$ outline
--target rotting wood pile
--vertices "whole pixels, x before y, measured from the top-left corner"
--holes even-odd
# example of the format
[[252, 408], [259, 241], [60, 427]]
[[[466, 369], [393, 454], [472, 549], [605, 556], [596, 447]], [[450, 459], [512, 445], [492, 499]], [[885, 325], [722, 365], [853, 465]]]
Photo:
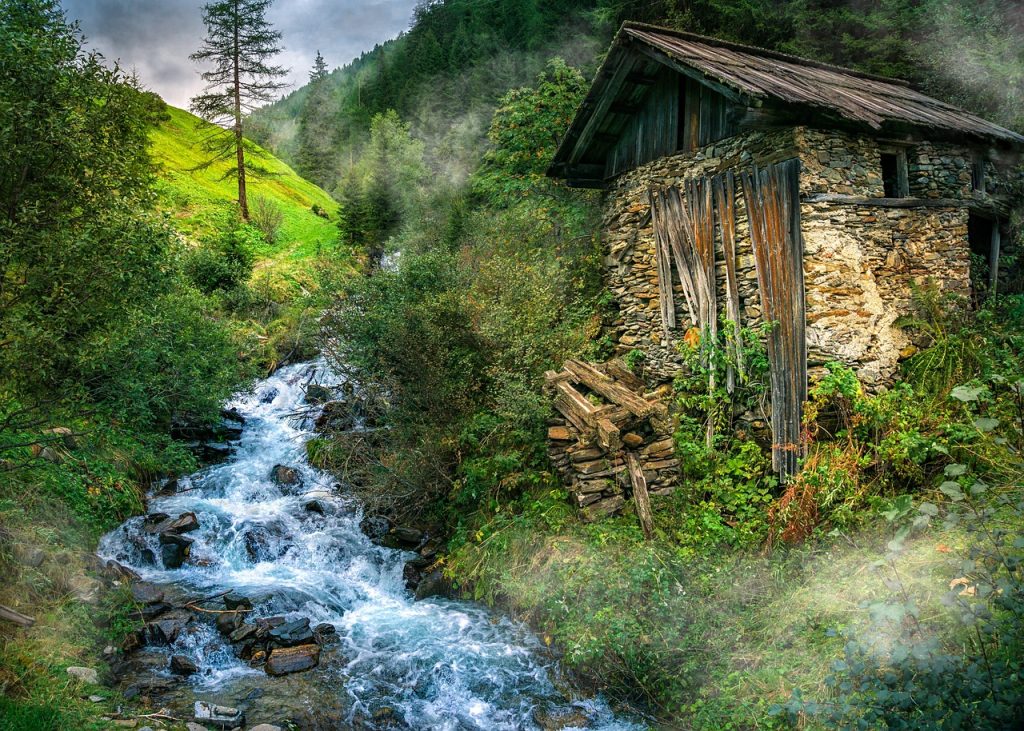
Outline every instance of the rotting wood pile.
[[585, 520], [594, 520], [619, 512], [631, 499], [645, 532], [651, 531], [648, 494], [667, 494], [678, 484], [678, 461], [674, 455], [671, 420], [664, 399], [672, 389], [668, 386], [645, 394], [645, 384], [617, 358], [603, 364], [591, 364], [576, 360], [567, 360], [561, 372], [547, 371], [546, 384], [559, 415], [551, 420], [549, 428], [549, 456], [568, 488], [573, 502], [580, 509]]

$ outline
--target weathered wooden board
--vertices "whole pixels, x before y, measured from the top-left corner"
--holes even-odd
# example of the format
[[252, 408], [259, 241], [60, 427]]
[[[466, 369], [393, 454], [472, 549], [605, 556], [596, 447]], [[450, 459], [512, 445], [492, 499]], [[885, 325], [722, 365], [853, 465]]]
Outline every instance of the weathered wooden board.
[[764, 168], [753, 168], [743, 172], [742, 181], [764, 319], [774, 325], [768, 337], [768, 356], [770, 360], [773, 443], [773, 465], [783, 481], [796, 472], [804, 447], [801, 434], [803, 404], [807, 397], [807, 369], [802, 239], [800, 231], [799, 180], [799, 160], [792, 160]]

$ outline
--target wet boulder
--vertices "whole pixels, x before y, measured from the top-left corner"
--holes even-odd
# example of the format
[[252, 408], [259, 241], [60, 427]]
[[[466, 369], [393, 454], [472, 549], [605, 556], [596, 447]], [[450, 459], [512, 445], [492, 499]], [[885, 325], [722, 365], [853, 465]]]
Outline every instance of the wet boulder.
[[195, 513], [191, 512], [186, 512], [181, 514], [175, 519], [169, 522], [163, 531], [178, 534], [190, 532], [198, 529], [200, 524]]
[[435, 569], [423, 577], [416, 588], [415, 595], [415, 600], [419, 601], [427, 598], [436, 597], [443, 597], [450, 598], [453, 594], [451, 583], [444, 575], [442, 569]]
[[130, 589], [133, 600], [141, 604], [154, 604], [164, 601], [164, 591], [158, 586], [149, 582], [137, 581], [132, 584]]
[[217, 728], [226, 729], [234, 729], [245, 725], [245, 717], [241, 710], [231, 707], [222, 706], [197, 700], [194, 705], [193, 717], [196, 722]]
[[172, 533], [161, 533], [159, 537], [161, 559], [165, 568], [170, 569], [176, 569], [182, 566], [191, 553], [191, 547], [194, 541], [192, 539]]
[[226, 421], [231, 421], [240, 424], [246, 424], [246, 419], [236, 407], [228, 408], [222, 409], [220, 413], [222, 419]]
[[299, 620], [284, 623], [268, 630], [267, 637], [273, 647], [290, 647], [312, 643], [316, 640], [310, 627], [310, 621], [307, 617]]
[[225, 608], [229, 610], [251, 610], [253, 606], [250, 599], [236, 592], [232, 591], [227, 594], [223, 597]]
[[229, 634], [229, 640], [233, 643], [239, 643], [244, 642], [255, 637], [257, 630], [257, 626], [254, 624], [243, 624]]
[[304, 503], [303, 507], [305, 511], [321, 515], [325, 515], [325, 510], [323, 504], [318, 500], [311, 500]]
[[229, 636], [241, 627], [243, 620], [243, 616], [238, 612], [234, 611], [230, 611], [217, 614], [215, 622], [218, 631], [223, 635]]
[[589, 723], [588, 715], [582, 710], [577, 708], [568, 708], [538, 707], [533, 710], [533, 719], [538, 726], [545, 731], [558, 731], [569, 728], [585, 728]]
[[317, 383], [310, 383], [305, 390], [305, 402], [312, 405], [319, 405], [330, 401], [333, 397], [333, 393], [330, 388]]
[[161, 512], [147, 514], [143, 519], [142, 524], [142, 530], [147, 533], [155, 534], [161, 532], [163, 524], [172, 518], [169, 514]]
[[321, 623], [314, 628], [313, 633], [316, 643], [322, 645], [327, 645], [337, 641], [338, 636], [336, 627], [330, 623]]
[[292, 647], [281, 647], [272, 649], [266, 661], [265, 670], [268, 675], [279, 676], [309, 670], [319, 665], [320, 647], [315, 644], [306, 644]]
[[273, 466], [270, 474], [270, 478], [273, 483], [280, 487], [301, 485], [301, 477], [297, 469], [280, 464]]
[[418, 547], [422, 543], [424, 536], [423, 532], [414, 528], [397, 526], [390, 529], [381, 541], [382, 545], [391, 548], [412, 550]]
[[370, 516], [364, 517], [360, 523], [360, 528], [362, 532], [374, 541], [379, 541], [383, 539], [391, 528], [391, 523], [385, 516]]
[[265, 639], [270, 631], [276, 627], [281, 625], [286, 622], [285, 618], [280, 616], [260, 618], [255, 621], [257, 629], [255, 636], [259, 639]]
[[105, 562], [101, 570], [103, 577], [116, 583], [123, 580], [136, 581], [141, 578], [139, 574], [132, 569], [112, 559]]
[[147, 622], [156, 618], [173, 609], [173, 606], [163, 601], [145, 604], [139, 609], [138, 614], [142, 620]]
[[250, 560], [255, 563], [277, 560], [286, 553], [290, 545], [281, 526], [272, 525], [255, 525], [247, 527], [242, 536], [245, 549]]
[[268, 404], [272, 403], [279, 393], [278, 388], [270, 387], [260, 393], [259, 400], [261, 404]]
[[173, 610], [162, 615], [157, 619], [146, 624], [144, 630], [146, 643], [153, 645], [170, 645], [178, 638], [192, 620], [191, 614], [185, 610]]
[[198, 668], [192, 660], [183, 655], [173, 655], [170, 660], [169, 667], [173, 674], [185, 677], [189, 676], [197, 672]]

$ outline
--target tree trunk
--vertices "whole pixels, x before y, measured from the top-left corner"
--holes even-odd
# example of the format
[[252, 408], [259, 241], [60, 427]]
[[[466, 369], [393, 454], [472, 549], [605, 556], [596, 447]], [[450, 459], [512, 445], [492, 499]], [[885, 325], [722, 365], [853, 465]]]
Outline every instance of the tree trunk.
[[0, 620], [4, 620], [15, 624], [22, 627], [30, 627], [35, 623], [35, 619], [31, 618], [3, 605], [0, 605]]
[[237, 0], [235, 1], [235, 11], [233, 59], [234, 70], [233, 85], [234, 107], [234, 129], [237, 165], [238, 201], [242, 219], [248, 223], [250, 219], [247, 199], [243, 137], [241, 99], [239, 30], [240, 20]]

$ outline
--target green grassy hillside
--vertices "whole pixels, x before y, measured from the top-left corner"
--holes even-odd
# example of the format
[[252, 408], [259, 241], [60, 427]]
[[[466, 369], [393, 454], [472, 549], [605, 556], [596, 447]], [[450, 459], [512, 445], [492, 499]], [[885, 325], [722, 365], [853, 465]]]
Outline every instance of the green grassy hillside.
[[[232, 163], [221, 162], [203, 170], [194, 169], [206, 160], [202, 147], [205, 122], [186, 111], [167, 106], [168, 118], [152, 131], [152, 156], [159, 168], [158, 189], [161, 207], [174, 217], [178, 229], [187, 236], [198, 238], [215, 230], [219, 222], [234, 214], [237, 197], [237, 185], [233, 177], [224, 178]], [[260, 148], [259, 164], [270, 172], [269, 176], [249, 179], [250, 208], [258, 197], [265, 197], [279, 206], [284, 217], [277, 243], [254, 252], [259, 262], [258, 269], [269, 268], [284, 275], [300, 274], [308, 260], [320, 249], [332, 246], [338, 237], [336, 222], [337, 205], [326, 192], [297, 175], [290, 167]], [[331, 219], [325, 219], [312, 212], [314, 204], [329, 213]]]

